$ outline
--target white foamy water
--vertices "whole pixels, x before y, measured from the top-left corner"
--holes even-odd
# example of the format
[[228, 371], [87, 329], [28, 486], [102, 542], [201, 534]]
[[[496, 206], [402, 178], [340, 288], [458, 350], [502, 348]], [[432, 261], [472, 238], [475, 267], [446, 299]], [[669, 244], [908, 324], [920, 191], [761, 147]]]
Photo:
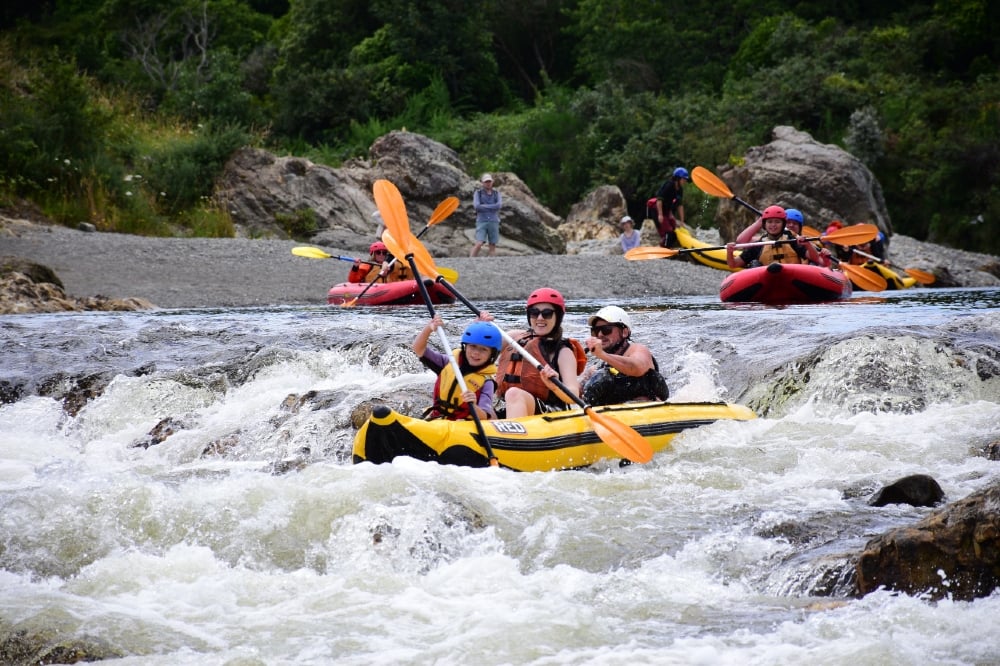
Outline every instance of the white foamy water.
[[[830, 581], [873, 536], [929, 515], [931, 508], [870, 507], [867, 499], [884, 484], [914, 472], [933, 476], [954, 501], [1000, 478], [1000, 464], [981, 455], [1000, 423], [1000, 327], [997, 291], [953, 292], [899, 292], [881, 301], [792, 308], [732, 308], [693, 298], [632, 303], [638, 339], [651, 344], [677, 401], [727, 399], [751, 405], [762, 417], [750, 422], [720, 422], [683, 433], [648, 465], [621, 467], [613, 460], [587, 470], [529, 474], [442, 466], [402, 458], [389, 465], [350, 465], [351, 411], [357, 404], [407, 392], [419, 402], [433, 382], [407, 349], [427, 315], [419, 308], [372, 310], [327, 308], [20, 317], [0, 330], [4, 382], [25, 387], [21, 398], [0, 408], [0, 634], [31, 638], [38, 651], [74, 644], [118, 664], [934, 664], [987, 664], [1000, 662], [999, 593], [972, 602], [934, 601], [879, 591], [858, 600]], [[75, 412], [58, 388], [105, 372], [107, 381]], [[586, 314], [605, 302], [576, 305], [565, 323], [569, 333], [582, 337]], [[470, 317], [459, 306], [442, 308], [454, 339]], [[520, 325], [517, 304], [494, 304], [507, 329]], [[147, 433], [166, 419], [174, 433], [154, 444]]]

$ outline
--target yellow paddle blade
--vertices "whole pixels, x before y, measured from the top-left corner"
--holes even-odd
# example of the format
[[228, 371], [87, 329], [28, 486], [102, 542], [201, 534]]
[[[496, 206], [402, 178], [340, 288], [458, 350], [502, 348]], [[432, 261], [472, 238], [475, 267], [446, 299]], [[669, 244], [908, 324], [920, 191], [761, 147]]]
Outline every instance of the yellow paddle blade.
[[678, 255], [678, 250], [670, 248], [666, 248], [650, 246], [640, 246], [629, 250], [625, 252], [624, 257], [628, 260], [632, 261], [639, 260], [646, 260], [672, 257]]
[[651, 444], [630, 426], [608, 416], [597, 413], [593, 408], [589, 407], [585, 410], [598, 437], [617, 453], [630, 461], [638, 463], [646, 463], [653, 459], [653, 451]]
[[295, 255], [309, 258], [324, 259], [331, 258], [333, 256], [315, 247], [300, 246], [292, 248], [292, 254]]
[[456, 210], [459, 205], [459, 198], [452, 196], [442, 201], [434, 210], [428, 222], [427, 227], [432, 226], [442, 221], [448, 217]]
[[880, 275], [861, 267], [842, 262], [839, 262], [839, 269], [843, 271], [857, 287], [867, 291], [873, 292], [884, 291], [888, 286], [887, 281]]
[[706, 168], [699, 166], [695, 166], [691, 172], [692, 180], [698, 188], [706, 193], [714, 196], [726, 198], [734, 198], [734, 194], [726, 184], [717, 176]]

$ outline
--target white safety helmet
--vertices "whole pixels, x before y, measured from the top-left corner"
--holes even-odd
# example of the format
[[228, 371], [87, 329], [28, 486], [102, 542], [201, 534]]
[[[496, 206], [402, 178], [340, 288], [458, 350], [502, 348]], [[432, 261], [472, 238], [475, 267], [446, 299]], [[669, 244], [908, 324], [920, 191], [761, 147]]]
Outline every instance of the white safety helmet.
[[626, 326], [631, 330], [632, 326], [630, 317], [627, 312], [620, 307], [616, 306], [605, 306], [593, 315], [588, 318], [588, 325], [593, 326], [595, 321], [602, 319], [607, 322], [613, 324], [617, 323]]

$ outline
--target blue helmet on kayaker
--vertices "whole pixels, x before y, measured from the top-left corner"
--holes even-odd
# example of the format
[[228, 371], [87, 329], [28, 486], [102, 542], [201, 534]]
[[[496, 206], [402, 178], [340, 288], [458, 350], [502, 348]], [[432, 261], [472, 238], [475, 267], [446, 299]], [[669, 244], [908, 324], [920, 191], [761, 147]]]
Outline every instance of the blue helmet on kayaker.
[[793, 221], [797, 223], [801, 226], [804, 224], [804, 217], [802, 213], [797, 209], [792, 208], [790, 209], [786, 209], [786, 219], [789, 221]]
[[502, 342], [502, 338], [500, 332], [494, 324], [484, 321], [476, 321], [467, 326], [462, 335], [461, 342], [463, 345], [468, 344], [473, 344], [490, 348], [496, 351], [500, 350]]
[[673, 172], [673, 178], [683, 178], [689, 181], [691, 180], [689, 171], [682, 167], [677, 167]]

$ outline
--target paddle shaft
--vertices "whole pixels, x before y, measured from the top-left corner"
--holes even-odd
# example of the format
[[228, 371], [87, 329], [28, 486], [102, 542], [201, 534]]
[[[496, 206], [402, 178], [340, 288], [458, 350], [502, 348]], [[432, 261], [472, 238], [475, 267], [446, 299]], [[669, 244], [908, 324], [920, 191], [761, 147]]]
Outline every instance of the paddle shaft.
[[[477, 430], [487, 454], [490, 466], [498, 466], [498, 461], [489, 440], [477, 411], [476, 400], [469, 402], [469, 409], [475, 422]], [[451, 345], [443, 328], [439, 327], [438, 331], [440, 340], [445, 349], [459, 386], [463, 394], [469, 390], [457, 360], [451, 350]], [[432, 319], [437, 316], [426, 286], [421, 278], [413, 253], [405, 255], [410, 266]]]

